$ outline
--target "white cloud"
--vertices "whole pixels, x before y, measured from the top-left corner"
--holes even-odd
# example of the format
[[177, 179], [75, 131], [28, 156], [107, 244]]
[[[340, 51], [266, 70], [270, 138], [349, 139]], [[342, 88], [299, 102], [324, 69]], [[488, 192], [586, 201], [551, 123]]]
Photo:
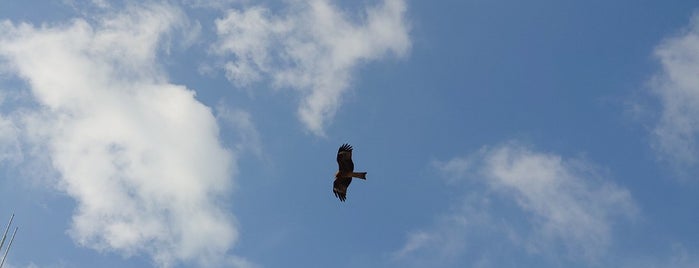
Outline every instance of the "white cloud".
[[28, 24], [14, 24], [7, 21], [0, 23], [0, 57], [17, 76], [26, 82], [39, 108], [17, 117], [27, 143], [45, 149], [53, 168], [60, 174], [56, 185], [77, 201], [69, 234], [80, 245], [99, 250], [117, 252], [126, 256], [147, 253], [158, 266], [169, 267], [181, 262], [192, 263], [205, 267], [223, 265], [251, 266], [244, 260], [228, 254], [238, 235], [233, 216], [225, 211], [224, 201], [232, 186], [232, 177], [236, 174], [235, 155], [220, 145], [218, 124], [210, 108], [197, 101], [192, 90], [169, 83], [157, 64], [157, 56], [167, 49], [166, 37], [181, 27], [186, 19], [179, 9], [163, 4], [131, 5], [121, 12], [100, 18], [95, 25], [76, 18], [68, 24], [36, 27]]
[[405, 15], [406, 5], [403, 0], [384, 0], [378, 5], [366, 9], [366, 13], [354, 20], [326, 0], [292, 1], [285, 15], [276, 15], [266, 8], [258, 6], [239, 10], [230, 10], [225, 17], [215, 21], [220, 41], [213, 48], [219, 55], [232, 55], [231, 59], [225, 63], [226, 76], [237, 86], [246, 87], [267, 78], [278, 88], [293, 88], [303, 96], [297, 112], [300, 119], [309, 130], [318, 135], [323, 135], [323, 128], [333, 116], [341, 103], [341, 96], [350, 88], [352, 72], [360, 63], [379, 59], [388, 54], [404, 55], [409, 51], [410, 43]]
[[458, 158], [435, 164], [443, 174], [450, 177], [450, 182], [469, 185], [465, 201], [437, 223], [432, 229], [409, 235], [408, 241], [395, 255], [405, 258], [430, 252], [434, 255], [445, 257], [465, 255], [465, 251], [479, 252], [471, 257], [481, 264], [490, 263], [498, 259], [486, 258], [507, 249], [543, 257], [548, 259], [557, 256], [569, 256], [562, 259], [583, 260], [593, 263], [603, 257], [613, 241], [613, 226], [621, 219], [635, 218], [637, 209], [628, 191], [602, 178], [590, 164], [577, 160], [566, 160], [555, 154], [538, 152], [514, 143], [491, 148], [486, 148], [466, 158]]
[[530, 246], [546, 251], [557, 241], [561, 241], [564, 246], [569, 249], [569, 253], [580, 254], [584, 257], [593, 259], [604, 253], [610, 242], [613, 219], [618, 216], [633, 216], [635, 208], [628, 191], [606, 181], [600, 180], [594, 170], [585, 163], [574, 161], [564, 161], [560, 156], [532, 151], [518, 146], [503, 146], [487, 152], [484, 159], [486, 165], [480, 174], [487, 179], [490, 188], [515, 199], [520, 208], [531, 215], [537, 237]]
[[678, 35], [664, 40], [655, 50], [655, 54], [661, 63], [662, 69], [652, 82], [653, 92], [660, 98], [661, 110], [660, 119], [653, 130], [654, 148], [661, 154], [662, 158], [666, 160], [681, 171], [687, 168], [697, 167], [699, 150], [697, 142], [699, 137], [699, 14], [693, 17], [688, 27]]

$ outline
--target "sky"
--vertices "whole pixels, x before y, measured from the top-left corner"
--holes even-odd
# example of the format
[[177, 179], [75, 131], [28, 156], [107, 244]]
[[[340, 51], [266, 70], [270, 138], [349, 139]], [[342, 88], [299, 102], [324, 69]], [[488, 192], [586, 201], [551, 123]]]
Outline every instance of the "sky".
[[[699, 70], [699, 4], [695, 1], [552, 1], [471, 0], [463, 1], [367, 0], [356, 1], [302, 0], [268, 1], [235, 0], [109, 1], [101, 0], [23, 1], [0, 1], [0, 222], [4, 228], [13, 213], [18, 232], [5, 268], [135, 267], [699, 267]], [[351, 143], [356, 171], [367, 171], [367, 181], [354, 180], [343, 204], [332, 193], [338, 146]]]

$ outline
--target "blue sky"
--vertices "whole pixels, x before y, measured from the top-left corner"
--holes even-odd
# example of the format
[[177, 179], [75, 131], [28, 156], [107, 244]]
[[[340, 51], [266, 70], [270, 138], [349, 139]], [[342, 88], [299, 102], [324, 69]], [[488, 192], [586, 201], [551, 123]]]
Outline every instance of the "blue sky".
[[[695, 1], [533, 1], [443, 1], [367, 0], [344, 3], [324, 0], [306, 1], [134, 1], [67, 0], [61, 1], [0, 1], [0, 220], [16, 212], [15, 223], [20, 229], [5, 267], [618, 267], [699, 267], [699, 202], [699, 29], [699, 7]], [[367, 181], [354, 181], [343, 204], [331, 194], [336, 150], [344, 142], [353, 144], [355, 169], [368, 172]]]

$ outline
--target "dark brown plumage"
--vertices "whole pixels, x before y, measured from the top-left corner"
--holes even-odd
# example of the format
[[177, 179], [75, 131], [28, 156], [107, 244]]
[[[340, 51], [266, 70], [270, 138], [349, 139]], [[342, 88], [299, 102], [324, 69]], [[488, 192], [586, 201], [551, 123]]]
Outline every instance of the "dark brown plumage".
[[343, 203], [346, 199], [346, 195], [347, 189], [351, 182], [353, 177], [366, 180], [366, 172], [354, 172], [354, 164], [352, 160], [352, 146], [348, 144], [343, 144], [338, 150], [337, 157], [338, 167], [338, 171], [335, 175], [335, 179], [333, 185], [333, 192]]

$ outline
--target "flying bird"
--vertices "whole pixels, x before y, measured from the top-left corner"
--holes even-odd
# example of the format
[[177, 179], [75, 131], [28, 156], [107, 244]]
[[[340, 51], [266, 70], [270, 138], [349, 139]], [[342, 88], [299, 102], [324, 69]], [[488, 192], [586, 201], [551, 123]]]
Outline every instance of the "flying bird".
[[351, 182], [353, 177], [361, 179], [366, 180], [366, 176], [367, 172], [354, 172], [354, 164], [352, 160], [352, 151], [353, 149], [351, 145], [345, 143], [338, 149], [337, 158], [339, 169], [335, 175], [335, 179], [333, 185], [333, 192], [337, 198], [339, 198], [343, 203], [346, 199], [346, 195], [347, 189]]

